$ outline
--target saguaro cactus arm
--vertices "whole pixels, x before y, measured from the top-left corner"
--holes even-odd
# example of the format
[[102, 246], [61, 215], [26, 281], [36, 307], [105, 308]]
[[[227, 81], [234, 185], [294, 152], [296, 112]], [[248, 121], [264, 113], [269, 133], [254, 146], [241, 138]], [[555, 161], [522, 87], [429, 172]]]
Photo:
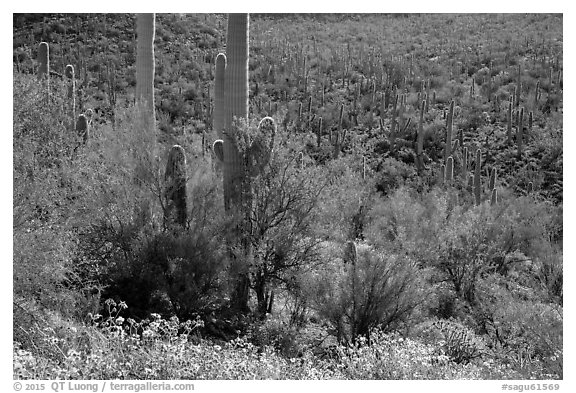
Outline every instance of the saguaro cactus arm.
[[224, 155], [223, 140], [220, 139], [213, 142], [213, 151], [216, 157], [220, 162], [224, 162]]
[[213, 119], [213, 126], [217, 136], [219, 139], [223, 139], [224, 119], [224, 115], [225, 111], [224, 106], [225, 85], [224, 80], [225, 80], [226, 58], [225, 54], [220, 53], [216, 58], [215, 84], [214, 88], [215, 92]]

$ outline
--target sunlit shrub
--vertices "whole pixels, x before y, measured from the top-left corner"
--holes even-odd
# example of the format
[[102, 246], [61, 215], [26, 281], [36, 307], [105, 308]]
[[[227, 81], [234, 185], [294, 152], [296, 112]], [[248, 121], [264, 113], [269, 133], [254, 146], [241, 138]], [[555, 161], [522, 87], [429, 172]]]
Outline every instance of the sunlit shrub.
[[344, 342], [354, 341], [360, 336], [368, 336], [371, 329], [377, 327], [387, 330], [397, 327], [409, 320], [413, 312], [425, 297], [427, 288], [424, 279], [426, 275], [425, 271], [419, 270], [410, 259], [382, 251], [363, 245], [358, 246], [356, 262], [344, 262], [340, 248], [329, 245], [330, 248], [327, 255], [331, 260], [311, 274], [304, 280], [312, 307], [321, 316], [330, 322], [339, 341]]

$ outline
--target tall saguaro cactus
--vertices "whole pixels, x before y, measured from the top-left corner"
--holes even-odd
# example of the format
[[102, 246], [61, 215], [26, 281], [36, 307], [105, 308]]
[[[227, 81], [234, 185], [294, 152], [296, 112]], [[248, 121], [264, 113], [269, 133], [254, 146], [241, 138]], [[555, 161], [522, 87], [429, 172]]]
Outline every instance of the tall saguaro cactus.
[[[222, 135], [222, 140], [217, 140], [213, 146], [215, 155], [223, 163], [224, 197], [224, 206], [227, 211], [240, 211], [244, 216], [244, 221], [237, 228], [245, 260], [253, 259], [251, 243], [249, 237], [251, 233], [247, 224], [253, 203], [252, 180], [260, 174], [271, 157], [276, 129], [276, 125], [273, 119], [269, 117], [262, 119], [255, 134], [248, 133], [242, 128], [248, 125], [248, 95], [249, 14], [229, 14], [226, 55], [217, 57], [216, 80], [215, 84], [216, 106], [223, 102], [222, 109], [215, 108], [215, 126], [218, 136]], [[232, 297], [233, 301], [232, 307], [243, 312], [248, 310], [249, 286], [248, 263], [238, 265], [238, 277]]]
[[136, 102], [141, 108], [143, 112], [143, 119], [147, 127], [154, 128], [155, 116], [154, 91], [154, 74], [155, 70], [154, 49], [155, 25], [155, 14], [151, 13], [145, 14], [137, 14], [137, 44], [136, 67], [136, 95], [135, 93]]
[[234, 204], [241, 203], [242, 187], [244, 180], [244, 169], [243, 160], [234, 139], [234, 119], [248, 121], [249, 95], [248, 72], [249, 38], [249, 14], [229, 14], [228, 24], [226, 56], [226, 64], [224, 76], [224, 120], [223, 124], [224, 176], [224, 197], [226, 210]]

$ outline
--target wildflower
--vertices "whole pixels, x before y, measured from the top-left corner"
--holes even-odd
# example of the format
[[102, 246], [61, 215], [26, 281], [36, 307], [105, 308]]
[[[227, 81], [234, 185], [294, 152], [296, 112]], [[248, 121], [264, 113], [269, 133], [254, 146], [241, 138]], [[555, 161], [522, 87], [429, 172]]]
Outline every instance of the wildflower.
[[117, 317], [115, 322], [116, 322], [117, 325], [121, 325], [124, 321], [124, 318], [120, 316], [118, 317]]

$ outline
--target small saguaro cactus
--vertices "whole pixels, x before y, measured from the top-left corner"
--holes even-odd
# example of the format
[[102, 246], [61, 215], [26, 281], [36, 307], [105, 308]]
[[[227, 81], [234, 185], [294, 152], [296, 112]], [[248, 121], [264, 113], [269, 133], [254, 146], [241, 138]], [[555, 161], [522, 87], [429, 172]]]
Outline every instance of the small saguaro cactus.
[[39, 63], [38, 73], [38, 77], [41, 79], [45, 78], [48, 79], [49, 77], [50, 71], [49, 50], [49, 46], [47, 42], [41, 42], [39, 45], [38, 55], [37, 59]]
[[461, 176], [464, 183], [465, 185], [468, 178], [467, 170], [468, 172], [468, 147], [465, 146], [463, 149], [462, 163], [461, 172]]
[[333, 158], [336, 159], [338, 158], [342, 148], [342, 145], [348, 131], [343, 129], [343, 117], [344, 103], [340, 107], [339, 117], [338, 124], [338, 128], [334, 142], [333, 154]]
[[416, 160], [417, 168], [418, 172], [422, 172], [425, 169], [423, 153], [423, 145], [424, 137], [423, 122], [425, 107], [425, 101], [422, 101], [420, 107], [420, 115], [419, 119], [417, 139], [416, 150]]
[[168, 157], [165, 174], [165, 192], [166, 204], [164, 217], [166, 223], [175, 223], [185, 227], [187, 221], [187, 208], [186, 185], [187, 176], [186, 165], [186, 158], [184, 149], [178, 145], [174, 145], [170, 150]]
[[511, 98], [509, 103], [507, 115], [507, 144], [510, 145], [512, 144], [512, 98]]
[[453, 127], [454, 105], [454, 99], [450, 103], [449, 109], [447, 117], [447, 125], [446, 140], [444, 154], [444, 160], [447, 161], [448, 157], [452, 155], [452, 143]]
[[76, 124], [75, 128], [78, 135], [78, 136], [82, 138], [83, 143], [87, 142], [89, 138], [89, 124], [87, 118], [84, 114], [80, 114], [76, 122]]
[[497, 204], [498, 202], [497, 194], [497, 190], [495, 187], [491, 192], [491, 201], [490, 203], [492, 206]]
[[304, 156], [303, 152], [299, 152], [298, 157], [298, 158], [297, 162], [300, 170], [303, 170], [304, 168]]
[[477, 148], [476, 153], [476, 158], [473, 185], [475, 201], [475, 205], [480, 205], [481, 201], [481, 150]]
[[65, 67], [65, 75], [67, 79], [68, 83], [67, 98], [72, 99], [74, 99], [75, 87], [75, 71], [73, 65], [69, 64]]
[[518, 157], [521, 157], [523, 149], [523, 124], [524, 110], [523, 106], [520, 110], [520, 111], [518, 119], [517, 140]]
[[515, 106], [518, 107], [520, 106], [521, 94], [521, 85], [522, 87], [521, 78], [521, 66], [522, 65], [518, 64], [517, 87], [516, 85], [515, 96]]
[[70, 64], [65, 67], [65, 74], [67, 82], [68, 87], [67, 92], [67, 100], [68, 98], [67, 104], [68, 110], [72, 123], [73, 123], [76, 118], [75, 107], [76, 107], [75, 102], [76, 95], [75, 84], [76, 83], [75, 78], [75, 74], [74, 67]]
[[496, 176], [496, 168], [492, 168], [489, 179], [489, 190], [493, 190], [495, 188]]

